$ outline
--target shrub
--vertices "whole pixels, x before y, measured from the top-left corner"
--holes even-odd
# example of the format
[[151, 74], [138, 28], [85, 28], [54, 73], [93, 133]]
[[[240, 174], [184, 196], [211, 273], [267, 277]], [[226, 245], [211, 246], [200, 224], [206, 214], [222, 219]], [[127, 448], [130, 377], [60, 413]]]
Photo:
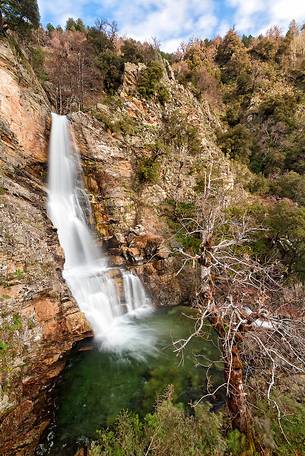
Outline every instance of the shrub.
[[142, 72], [139, 79], [138, 86], [138, 90], [141, 96], [147, 99], [150, 99], [155, 96], [160, 89], [160, 82], [163, 75], [163, 68], [162, 64], [158, 61], [151, 61], [148, 65]]
[[37, 76], [40, 81], [45, 81], [49, 78], [48, 77], [45, 71], [44, 66], [45, 57], [43, 49], [39, 47], [40, 48], [33, 48], [31, 51], [31, 61], [32, 67]]
[[291, 172], [279, 176], [276, 180], [272, 182], [270, 192], [274, 194], [284, 198], [288, 198], [304, 206], [305, 206], [305, 177], [300, 175], [293, 171], [289, 171]]
[[149, 157], [147, 158], [143, 158], [140, 162], [138, 170], [138, 175], [140, 182], [145, 182], [150, 183], [152, 184], [157, 182], [159, 178], [160, 174], [160, 164], [157, 160], [156, 157]]
[[110, 115], [105, 112], [99, 111], [93, 111], [92, 114], [94, 117], [104, 125], [105, 129], [109, 130], [113, 133], [119, 134], [121, 133], [127, 135], [133, 135], [136, 133], [137, 125], [134, 119], [133, 119], [127, 115], [122, 115], [119, 119], [113, 120]]
[[200, 138], [198, 134], [198, 128], [195, 126], [190, 124], [188, 120], [187, 115], [181, 114], [178, 110], [171, 113], [165, 120], [165, 129], [163, 133], [163, 137], [165, 142], [170, 145], [178, 149], [187, 148], [189, 152], [195, 154], [200, 152], [202, 146]]
[[125, 412], [120, 415], [112, 428], [98, 433], [98, 441], [92, 445], [89, 456], [142, 456], [148, 453], [153, 456], [222, 456], [225, 450], [226, 445], [221, 433], [222, 415], [209, 413], [208, 406], [197, 406], [195, 410], [196, 416], [187, 416], [181, 406], [176, 406], [172, 403], [169, 392], [167, 397], [158, 402], [154, 412], [145, 416], [142, 422], [137, 415]]
[[286, 201], [280, 201], [271, 208], [265, 220], [265, 225], [269, 230], [264, 236], [273, 252], [277, 252], [282, 262], [286, 265], [287, 271], [287, 277], [291, 280], [299, 279], [305, 282], [305, 208], [297, 206]]
[[218, 142], [223, 152], [231, 158], [240, 160], [244, 163], [249, 163], [250, 158], [252, 150], [253, 140], [252, 134], [248, 128], [241, 124], [237, 124], [226, 132], [218, 134]]
[[7, 343], [2, 340], [0, 340], [0, 355], [8, 350], [8, 346]]

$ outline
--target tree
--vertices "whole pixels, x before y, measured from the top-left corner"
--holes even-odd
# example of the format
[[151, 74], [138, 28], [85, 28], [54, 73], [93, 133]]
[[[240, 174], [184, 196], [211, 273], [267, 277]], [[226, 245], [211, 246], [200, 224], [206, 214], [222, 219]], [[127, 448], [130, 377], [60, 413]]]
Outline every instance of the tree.
[[[264, 262], [258, 260], [252, 251], [252, 243], [257, 233], [269, 228], [255, 224], [250, 214], [244, 210], [228, 209], [228, 193], [221, 190], [217, 181], [213, 183], [212, 166], [205, 180], [204, 191], [197, 203], [197, 219], [186, 218], [181, 221], [183, 228], [189, 235], [201, 237], [200, 251], [195, 255], [181, 249], [177, 249], [184, 258], [184, 263], [190, 262], [199, 267], [200, 287], [197, 292], [197, 305], [199, 316], [194, 333], [188, 339], [176, 341], [176, 350], [181, 351], [193, 336], [204, 336], [204, 323], [207, 318], [218, 334], [222, 348], [225, 380], [222, 386], [226, 390], [227, 404], [233, 427], [247, 435], [250, 449], [249, 455], [254, 453], [254, 439], [250, 397], [245, 372], [257, 369], [257, 373], [262, 381], [259, 388], [261, 393], [276, 411], [280, 420], [281, 414], [279, 405], [271, 393], [281, 372], [287, 375], [305, 373], [305, 361], [302, 355], [305, 349], [305, 330], [304, 317], [300, 310], [300, 301], [304, 303], [304, 295], [287, 289], [283, 277], [285, 266], [276, 259], [269, 258]], [[215, 394], [216, 390], [208, 393], [202, 399]]]
[[0, 27], [3, 29], [6, 23], [8, 28], [18, 31], [22, 31], [23, 32], [38, 28], [40, 20], [39, 10], [37, 0], [0, 0]]
[[84, 22], [79, 18], [76, 20], [73, 19], [75, 18], [68, 18], [67, 22], [65, 27], [66, 31], [72, 31], [85, 32], [86, 30], [86, 28]]
[[50, 33], [55, 30], [55, 26], [53, 24], [49, 23], [48, 23], [46, 27], [47, 31]]

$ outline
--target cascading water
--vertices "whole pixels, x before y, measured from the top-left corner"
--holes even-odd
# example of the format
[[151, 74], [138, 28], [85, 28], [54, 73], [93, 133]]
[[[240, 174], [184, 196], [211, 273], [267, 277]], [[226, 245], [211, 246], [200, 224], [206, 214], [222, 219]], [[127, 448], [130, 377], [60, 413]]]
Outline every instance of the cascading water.
[[118, 352], [126, 351], [137, 357], [142, 357], [154, 350], [154, 334], [147, 328], [137, 325], [133, 318], [152, 311], [151, 304], [138, 277], [126, 271], [118, 270], [121, 276], [123, 292], [119, 293], [115, 282], [112, 278], [113, 269], [108, 267], [107, 259], [98, 246], [94, 237], [88, 225], [88, 219], [90, 215], [90, 205], [83, 186], [81, 165], [71, 137], [68, 118], [52, 113], [52, 124], [49, 153], [48, 208], [48, 215], [53, 224], [57, 228], [59, 240], [65, 255], [65, 262], [63, 276], [79, 306], [91, 324], [97, 341], [102, 349], [112, 350]]

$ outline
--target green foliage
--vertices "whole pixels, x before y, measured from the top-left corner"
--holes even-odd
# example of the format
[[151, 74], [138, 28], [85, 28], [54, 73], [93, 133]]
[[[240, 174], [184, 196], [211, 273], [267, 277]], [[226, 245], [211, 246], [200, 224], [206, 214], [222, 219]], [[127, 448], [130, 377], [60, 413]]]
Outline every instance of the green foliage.
[[198, 128], [192, 124], [190, 124], [186, 114], [185, 115], [176, 110], [168, 115], [165, 119], [165, 128], [163, 132], [163, 139], [167, 144], [175, 149], [180, 150], [187, 147], [189, 153], [196, 154], [200, 152], [202, 147], [200, 138], [198, 134]]
[[167, 88], [166, 87], [161, 85], [158, 90], [158, 99], [161, 105], [164, 106], [170, 99], [170, 94]]
[[72, 18], [68, 18], [66, 22], [66, 24], [65, 29], [68, 31], [74, 31], [83, 32], [83, 34], [86, 30], [86, 28], [83, 21], [79, 17], [76, 21]]
[[194, 253], [198, 253], [200, 249], [201, 241], [200, 237], [197, 233], [193, 234], [189, 234], [182, 229], [181, 222], [184, 221], [184, 227], [186, 224], [189, 228], [189, 231], [192, 231], [193, 220], [195, 220], [196, 216], [196, 207], [194, 203], [189, 201], [184, 201], [180, 202], [173, 200], [167, 200], [168, 210], [169, 223], [172, 227], [176, 234], [175, 237], [178, 243], [185, 249]]
[[151, 61], [147, 66], [141, 73], [138, 84], [138, 88], [139, 94], [143, 97], [147, 99], [151, 99], [156, 96], [162, 105], [169, 100], [169, 93], [167, 89], [161, 84], [161, 80], [163, 75], [163, 65], [158, 61]]
[[55, 26], [51, 23], [48, 23], [46, 26], [47, 31], [50, 33], [54, 31], [55, 30]]
[[40, 81], [45, 81], [49, 78], [48, 77], [45, 71], [44, 66], [45, 57], [43, 49], [39, 47], [40, 48], [33, 48], [31, 51], [31, 61], [32, 67]]
[[251, 454], [246, 450], [248, 450], [248, 443], [245, 435], [241, 433], [236, 429], [228, 433], [227, 440], [227, 442], [228, 448], [230, 452], [230, 455], [234, 456], [238, 456], [242, 454], [246, 451], [247, 456], [251, 456]]
[[25, 272], [22, 270], [18, 269], [15, 271], [15, 275], [16, 279], [20, 280], [24, 278], [25, 276]]
[[37, 0], [0, 0], [0, 10], [2, 13], [4, 21], [8, 24], [9, 28], [15, 30], [21, 34], [29, 31], [32, 29], [38, 28], [40, 20], [39, 10]]
[[218, 141], [221, 148], [224, 153], [233, 159], [238, 159], [244, 163], [249, 163], [250, 158], [251, 154], [251, 148], [253, 144], [253, 139], [252, 135], [250, 131], [247, 127], [242, 124], [238, 124], [233, 127], [229, 128], [227, 132], [218, 134]]
[[1, 354], [5, 353], [8, 349], [9, 348], [7, 343], [2, 340], [0, 340], [0, 357], [1, 355]]
[[135, 63], [139, 63], [144, 61], [144, 56], [141, 47], [137, 41], [133, 39], [126, 39], [122, 47], [122, 54], [125, 62]]
[[305, 415], [305, 406], [303, 401], [297, 399], [290, 393], [284, 395], [278, 392], [274, 392], [274, 397], [281, 413], [279, 422], [277, 411], [266, 402], [262, 401], [258, 404], [255, 420], [256, 433], [258, 441], [262, 442], [262, 436], [266, 446], [272, 449], [272, 455], [277, 456], [300, 456], [304, 454], [305, 429], [304, 425]]
[[277, 50], [276, 43], [268, 38], [269, 37], [266, 37], [260, 36], [257, 41], [252, 48], [251, 53], [252, 54], [254, 58], [259, 59], [263, 61], [271, 61], [275, 59], [276, 52]]
[[216, 60], [218, 64], [223, 65], [227, 64], [231, 59], [235, 53], [239, 52], [243, 45], [243, 44], [238, 34], [232, 29], [227, 32], [217, 51]]
[[92, 114], [97, 120], [104, 124], [105, 129], [110, 130], [112, 133], [128, 135], [134, 135], [137, 130], [137, 125], [134, 119], [133, 119], [127, 115], [121, 115], [117, 120], [113, 120], [111, 116], [105, 112], [99, 111], [93, 111]]
[[122, 83], [123, 74], [124, 68], [124, 64], [121, 56], [117, 55], [115, 51], [110, 50], [106, 50], [96, 59], [97, 66], [101, 70], [104, 77], [104, 88], [109, 94], [114, 95]]
[[149, 157], [141, 159], [139, 164], [138, 171], [138, 175], [140, 182], [144, 182], [154, 184], [152, 183], [156, 183], [159, 179], [160, 173], [160, 163], [154, 155], [153, 157]]
[[171, 390], [169, 390], [168, 396], [158, 403], [154, 412], [145, 416], [142, 422], [137, 415], [124, 412], [120, 415], [112, 428], [98, 433], [98, 441], [92, 445], [89, 456], [142, 456], [149, 453], [154, 456], [220, 456], [224, 454], [226, 445], [221, 433], [222, 416], [209, 413], [208, 406], [199, 406], [195, 408], [196, 416], [187, 416], [182, 407], [174, 405], [171, 400]]
[[246, 186], [250, 192], [255, 193], [260, 195], [264, 195], [268, 194], [270, 190], [270, 186], [272, 185], [270, 180], [264, 176], [260, 174], [256, 175], [252, 176], [252, 177], [248, 185]]
[[303, 281], [305, 280], [305, 208], [296, 206], [286, 201], [280, 201], [270, 209], [266, 223], [266, 224], [269, 229], [269, 241], [277, 250], [281, 259], [287, 267], [287, 272], [297, 277]]
[[115, 42], [117, 31], [116, 24], [101, 20], [98, 20], [95, 26], [90, 27], [86, 30], [87, 34], [88, 48], [90, 55], [93, 69], [94, 67], [94, 74], [98, 73], [99, 78], [101, 78], [103, 87], [107, 93], [114, 95], [120, 86], [122, 82], [124, 67], [124, 61], [121, 55], [118, 54], [116, 50]]
[[283, 198], [288, 198], [300, 204], [301, 205], [305, 206], [305, 177], [291, 170], [290, 172], [282, 175], [273, 181], [272, 181], [270, 186], [271, 188], [270, 190], [272, 194], [277, 195]]
[[272, 116], [275, 122], [282, 122], [287, 124], [288, 126], [293, 127], [295, 126], [294, 116], [297, 104], [296, 101], [296, 97], [286, 94], [285, 93], [282, 97], [278, 96], [269, 97], [267, 100], [262, 102], [259, 107], [259, 114], [265, 119], [268, 117]]
[[11, 324], [9, 329], [13, 332], [16, 331], [21, 330], [23, 326], [21, 316], [17, 314], [14, 314], [13, 317], [12, 324]]
[[[300, 403], [289, 397], [282, 396], [280, 401], [283, 414], [280, 425], [277, 419], [273, 419], [272, 427], [276, 448], [274, 452], [275, 456], [286, 456], [299, 454], [301, 455], [304, 449], [305, 435], [305, 428], [304, 424], [305, 420], [305, 407], [304, 403]], [[288, 441], [288, 443], [283, 434], [282, 428]]]

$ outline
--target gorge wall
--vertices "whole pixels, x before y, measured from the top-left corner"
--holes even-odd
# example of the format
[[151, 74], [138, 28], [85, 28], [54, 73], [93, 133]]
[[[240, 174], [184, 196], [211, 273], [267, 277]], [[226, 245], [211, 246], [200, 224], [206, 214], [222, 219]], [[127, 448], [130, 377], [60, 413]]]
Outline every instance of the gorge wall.
[[[90, 327], [71, 296], [61, 276], [64, 258], [56, 234], [46, 215], [46, 191], [47, 153], [51, 106], [43, 88], [35, 76], [24, 54], [13, 41], [0, 39], [0, 204], [1, 208], [0, 345], [1, 380], [0, 399], [0, 455], [32, 455], [42, 433], [50, 422], [48, 389], [64, 368], [65, 358], [74, 342], [91, 335]], [[136, 268], [157, 306], [174, 305], [191, 302], [196, 276], [191, 264], [178, 274], [183, 262], [177, 254], [180, 246], [176, 225], [171, 215], [173, 210], [192, 208], [197, 189], [211, 164], [224, 191], [233, 187], [233, 178], [229, 165], [215, 144], [214, 129], [218, 122], [206, 106], [200, 105], [188, 90], [177, 84], [169, 68], [164, 72], [163, 83], [167, 89], [169, 97], [165, 104], [141, 100], [134, 91], [139, 68], [127, 63], [120, 97], [103, 99], [87, 112], [75, 112], [69, 115], [80, 153], [98, 237], [111, 256], [111, 264]], [[177, 129], [183, 133], [177, 144]]]

